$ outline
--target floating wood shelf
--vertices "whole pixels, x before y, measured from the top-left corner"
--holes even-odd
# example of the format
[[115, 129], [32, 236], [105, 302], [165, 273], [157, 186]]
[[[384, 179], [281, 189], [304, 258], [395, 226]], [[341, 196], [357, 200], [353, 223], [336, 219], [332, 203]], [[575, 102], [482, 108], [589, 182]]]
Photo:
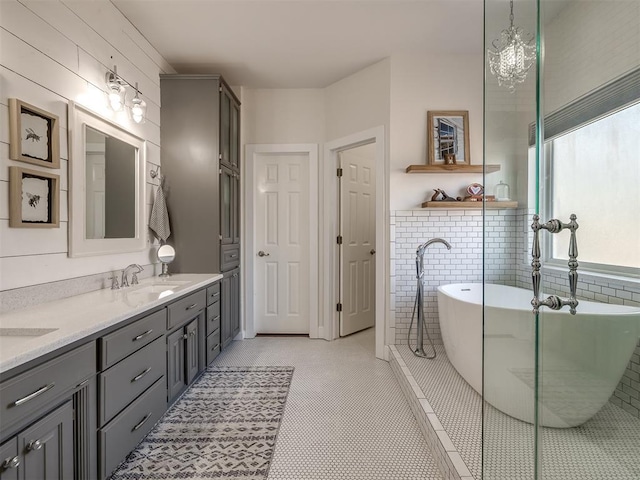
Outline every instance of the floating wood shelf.
[[[483, 165], [469, 165], [465, 164], [463, 165], [409, 165], [406, 169], [406, 173], [483, 173]], [[489, 164], [484, 166], [487, 173], [495, 172], [500, 170], [500, 165], [496, 164]]]
[[[480, 201], [475, 202], [463, 201], [429, 201], [422, 203], [421, 207], [426, 208], [460, 209], [482, 209], [484, 203]], [[485, 205], [487, 209], [512, 209], [518, 207], [518, 201], [493, 201], [491, 202], [486, 202]]]

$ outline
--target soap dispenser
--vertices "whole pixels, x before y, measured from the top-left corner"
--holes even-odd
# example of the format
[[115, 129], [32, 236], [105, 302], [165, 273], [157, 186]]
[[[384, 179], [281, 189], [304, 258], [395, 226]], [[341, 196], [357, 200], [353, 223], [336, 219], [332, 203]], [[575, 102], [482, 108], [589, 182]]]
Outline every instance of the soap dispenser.
[[510, 199], [510, 189], [509, 185], [505, 183], [501, 180], [499, 184], [495, 186], [495, 196], [497, 201], [509, 201]]

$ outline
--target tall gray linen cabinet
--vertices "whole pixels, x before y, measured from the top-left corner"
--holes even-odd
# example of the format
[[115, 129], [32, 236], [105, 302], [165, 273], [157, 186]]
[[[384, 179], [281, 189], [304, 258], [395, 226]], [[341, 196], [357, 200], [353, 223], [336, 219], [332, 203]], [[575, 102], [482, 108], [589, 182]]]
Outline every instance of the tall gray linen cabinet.
[[176, 259], [169, 270], [178, 273], [224, 273], [221, 283], [221, 346], [225, 348], [240, 331], [240, 102], [231, 89], [220, 75], [172, 75], [160, 75], [161, 95], [161, 170], [165, 178], [165, 189], [172, 233], [167, 242], [176, 249]]

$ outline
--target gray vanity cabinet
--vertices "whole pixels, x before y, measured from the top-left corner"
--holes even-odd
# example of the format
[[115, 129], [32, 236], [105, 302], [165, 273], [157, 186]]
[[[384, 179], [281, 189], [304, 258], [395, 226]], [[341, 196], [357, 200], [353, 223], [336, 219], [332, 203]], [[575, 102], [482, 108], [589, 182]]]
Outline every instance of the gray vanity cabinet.
[[239, 174], [227, 166], [222, 165], [220, 168], [220, 243], [223, 245], [237, 243], [239, 236], [239, 217], [238, 213], [239, 193]]
[[221, 348], [221, 288], [221, 284], [218, 282], [207, 288], [206, 330], [206, 365], [208, 365], [219, 355]]
[[196, 378], [204, 366], [204, 352], [201, 360], [201, 346], [203, 337], [201, 333], [203, 329], [205, 313], [201, 310], [195, 317], [185, 325], [167, 336], [167, 372], [168, 394], [168, 403], [172, 404], [187, 388]]
[[96, 465], [95, 436], [96, 428], [96, 396], [95, 391], [96, 355], [95, 342], [91, 342], [48, 360], [24, 372], [0, 383], [0, 429], [1, 435], [0, 478], [37, 479], [95, 479]]
[[[176, 258], [172, 266], [173, 271], [187, 273], [211, 273], [220, 272], [220, 247], [223, 238], [234, 234], [220, 231], [232, 228], [232, 220], [228, 218], [229, 212], [221, 210], [220, 167], [225, 166], [237, 173], [239, 162], [239, 103], [220, 75], [161, 75], [161, 167], [166, 179], [167, 201], [171, 224], [172, 234], [168, 241], [176, 248]], [[239, 195], [239, 189], [228, 184], [225, 188], [229, 202]]]
[[18, 441], [16, 436], [0, 446], [0, 480], [19, 480], [21, 471], [20, 468], [22, 463], [22, 459], [18, 454]]
[[74, 444], [73, 440], [74, 414], [72, 401], [70, 400], [59, 407], [4, 444], [0, 448], [0, 479], [4, 480], [15, 479], [61, 480], [74, 478]]
[[165, 337], [168, 311], [164, 308], [139, 319], [98, 339], [100, 370], [98, 377], [99, 392], [98, 399], [98, 421], [99, 479], [107, 478], [142, 438], [148, 433], [155, 422], [164, 414], [167, 405], [165, 376], [166, 370], [166, 348]]
[[[171, 269], [178, 272], [192, 273], [231, 272], [240, 267], [240, 213], [241, 209], [240, 170], [240, 102], [220, 75], [161, 75], [161, 161], [166, 180], [168, 210], [172, 223], [172, 235], [168, 241], [176, 247], [177, 255]], [[217, 348], [225, 347], [239, 331], [240, 294], [239, 295], [239, 274], [234, 282], [238, 290], [221, 298], [221, 342]], [[215, 340], [206, 335], [207, 364], [216, 348]], [[235, 312], [236, 317], [224, 317], [228, 313]]]
[[185, 348], [185, 337], [183, 329], [180, 329], [167, 336], [167, 376], [168, 390], [167, 392], [169, 404], [183, 392], [186, 387]]
[[220, 90], [220, 160], [221, 164], [226, 165], [234, 169], [239, 169], [239, 135], [240, 103], [226, 83], [222, 82]]
[[22, 478], [27, 479], [54, 480], [62, 480], [74, 478], [74, 463], [73, 440], [74, 415], [72, 402], [68, 401], [18, 435], [18, 447], [22, 457]]
[[225, 273], [221, 283], [221, 345], [223, 349], [230, 344], [233, 339], [240, 331], [240, 268]]

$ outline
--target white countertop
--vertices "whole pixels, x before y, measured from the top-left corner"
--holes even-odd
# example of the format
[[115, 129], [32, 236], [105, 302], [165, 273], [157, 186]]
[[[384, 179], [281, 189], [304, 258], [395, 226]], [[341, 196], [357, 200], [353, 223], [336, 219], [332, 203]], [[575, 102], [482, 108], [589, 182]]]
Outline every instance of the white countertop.
[[9, 312], [0, 315], [0, 374], [36, 358], [89, 336], [157, 306], [164, 304], [222, 278], [222, 274], [174, 274], [167, 278], [153, 277], [141, 280], [139, 284], [117, 290], [104, 289]]

